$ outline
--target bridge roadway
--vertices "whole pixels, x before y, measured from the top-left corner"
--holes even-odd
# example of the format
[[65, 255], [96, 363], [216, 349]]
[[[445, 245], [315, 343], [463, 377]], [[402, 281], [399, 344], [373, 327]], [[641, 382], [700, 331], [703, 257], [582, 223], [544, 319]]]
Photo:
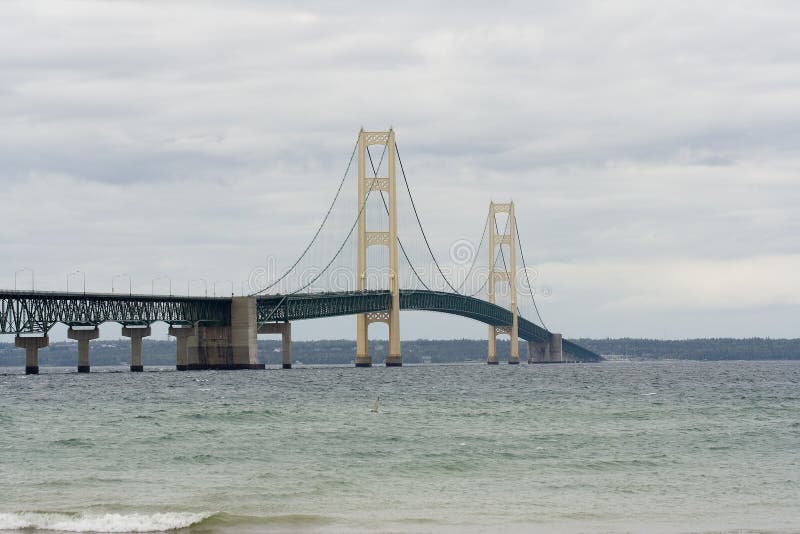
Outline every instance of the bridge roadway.
[[[279, 326], [292, 321], [386, 311], [390, 307], [391, 295], [389, 291], [303, 293], [288, 295], [271, 295], [248, 298], [141, 295], [16, 291], [0, 290], [0, 333], [22, 335], [45, 335], [57, 322], [69, 326], [79, 340], [81, 329], [92, 329], [105, 322], [117, 322], [124, 326], [127, 335], [160, 320], [172, 326], [171, 333], [183, 333], [185, 327], [231, 328], [232, 304], [236, 301], [255, 301], [255, 316], [247, 320], [256, 322], [258, 333], [287, 333]], [[452, 293], [420, 290], [400, 290], [400, 309], [432, 311], [466, 317], [494, 326], [509, 326], [513, 315], [508, 309], [476, 298]], [[517, 320], [519, 337], [538, 347], [551, 343], [556, 335], [521, 317]], [[563, 340], [563, 351], [576, 361], [600, 361], [599, 355], [567, 340]], [[86, 345], [86, 366], [88, 370], [88, 339]], [[24, 346], [25, 337], [19, 338], [18, 346]]]

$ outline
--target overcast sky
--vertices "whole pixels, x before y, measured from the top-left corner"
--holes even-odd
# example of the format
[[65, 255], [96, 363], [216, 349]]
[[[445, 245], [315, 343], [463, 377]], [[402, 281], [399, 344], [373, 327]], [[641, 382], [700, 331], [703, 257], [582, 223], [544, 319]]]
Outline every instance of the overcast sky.
[[[337, 186], [359, 128], [380, 130], [392, 125], [434, 250], [444, 257], [456, 239], [478, 239], [489, 201], [514, 198], [527, 259], [540, 273], [536, 284], [552, 293], [539, 303], [548, 327], [569, 337], [798, 337], [800, 252], [800, 5], [795, 1], [417, 2], [385, 3], [339, 2], [273, 3], [257, 1], [5, 1], [0, 4], [0, 179], [4, 221], [0, 228], [0, 286], [13, 287], [16, 268], [34, 267], [37, 289], [63, 290], [67, 272], [84, 270], [89, 291], [109, 291], [113, 274], [131, 273], [134, 291], [150, 292], [153, 277], [169, 275], [178, 294], [193, 279], [242, 281], [270, 255], [290, 264], [311, 236]], [[465, 319], [416, 313], [403, 316], [402, 337], [486, 337], [485, 326]], [[301, 322], [293, 328], [296, 339], [355, 336], [353, 319]], [[119, 337], [119, 327], [106, 326], [104, 336]], [[29, 275], [21, 273], [17, 283], [30, 285]]]

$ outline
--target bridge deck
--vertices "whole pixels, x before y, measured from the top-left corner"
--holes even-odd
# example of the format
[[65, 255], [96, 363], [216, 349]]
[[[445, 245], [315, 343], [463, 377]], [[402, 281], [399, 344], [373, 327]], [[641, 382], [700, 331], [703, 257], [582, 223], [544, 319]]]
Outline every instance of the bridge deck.
[[[310, 294], [298, 294], [289, 296], [275, 295], [258, 298], [258, 322], [279, 321], [287, 321], [347, 315], [359, 313], [383, 311], [389, 308], [391, 296], [389, 291], [367, 291], [365, 292], [349, 292]], [[506, 326], [511, 324], [512, 316], [510, 311], [500, 306], [476, 298], [451, 293], [421, 290], [400, 290], [400, 307], [404, 310], [419, 310], [432, 311], [467, 317], [493, 326]], [[518, 329], [520, 338], [531, 341], [546, 341], [550, 339], [550, 332], [521, 317], [518, 320]]]
[[[230, 297], [184, 297], [180, 296], [14, 291], [0, 291], [0, 333], [16, 334], [46, 332], [58, 323], [74, 326], [91, 326], [109, 322], [147, 325], [160, 321], [172, 324], [230, 324]], [[362, 292], [337, 292], [284, 295], [271, 295], [257, 298], [257, 323], [290, 321], [384, 311], [390, 307], [391, 296], [389, 291], [366, 291]], [[512, 315], [508, 309], [476, 298], [452, 293], [420, 290], [400, 290], [400, 309], [431, 311], [466, 317], [494, 326], [511, 325]], [[550, 332], [520, 316], [518, 322], [519, 337], [527, 341], [546, 342], [552, 337]], [[598, 355], [564, 339], [563, 346], [566, 351], [582, 359], [597, 359]]]

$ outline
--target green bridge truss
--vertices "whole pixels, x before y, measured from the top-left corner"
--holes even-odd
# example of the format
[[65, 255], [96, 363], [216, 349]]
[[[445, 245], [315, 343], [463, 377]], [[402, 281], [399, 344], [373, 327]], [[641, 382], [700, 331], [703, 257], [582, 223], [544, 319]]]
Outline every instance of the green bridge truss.
[[[147, 325], [160, 321], [173, 325], [210, 324], [230, 325], [230, 298], [212, 298], [145, 295], [95, 294], [18, 291], [0, 291], [0, 334], [46, 333], [57, 323], [73, 326], [94, 326], [107, 322], [116, 322], [126, 325]], [[290, 321], [384, 311], [390, 307], [390, 291], [364, 291], [264, 296], [257, 299], [257, 323]], [[404, 310], [431, 311], [466, 317], [494, 326], [507, 326], [511, 324], [513, 314], [507, 309], [477, 298], [451, 293], [420, 290], [400, 290], [400, 307]], [[551, 338], [550, 332], [519, 316], [518, 321], [518, 336], [526, 341], [543, 342]], [[599, 359], [598, 355], [576, 344], [563, 339], [563, 349], [582, 360], [591, 361]]]
[[[297, 294], [289, 296], [278, 295], [259, 298], [257, 308], [258, 322], [285, 321], [350, 315], [360, 313], [384, 311], [390, 307], [391, 297], [389, 291], [367, 291], [363, 292], [353, 292], [310, 294]], [[494, 326], [507, 326], [511, 324], [512, 313], [507, 309], [480, 299], [451, 293], [421, 290], [400, 290], [400, 307], [404, 310], [419, 310], [439, 312], [466, 317]], [[550, 340], [550, 332], [521, 317], [518, 320], [519, 337], [526, 340], [542, 342]]]
[[198, 323], [230, 324], [230, 298], [207, 298], [164, 296], [34, 292], [4, 291], [0, 294], [0, 333], [45, 333], [58, 323], [74, 326], [94, 326], [107, 322], [116, 322], [127, 325], [147, 325], [160, 321], [176, 325], [182, 325]]
[[[366, 291], [364, 292], [353, 292], [297, 294], [285, 296], [275, 295], [259, 298], [257, 306], [258, 323], [275, 321], [279, 322], [349, 315], [360, 313], [384, 311], [390, 307], [391, 296], [389, 291]], [[406, 310], [431, 311], [466, 317], [494, 326], [509, 326], [512, 321], [512, 313], [507, 309], [477, 298], [452, 293], [421, 290], [400, 290], [400, 308]], [[551, 336], [550, 332], [522, 317], [518, 317], [518, 333], [520, 338], [528, 341], [539, 342], [549, 341]], [[562, 340], [562, 346], [565, 351], [584, 361], [599, 361], [599, 355], [567, 340]]]

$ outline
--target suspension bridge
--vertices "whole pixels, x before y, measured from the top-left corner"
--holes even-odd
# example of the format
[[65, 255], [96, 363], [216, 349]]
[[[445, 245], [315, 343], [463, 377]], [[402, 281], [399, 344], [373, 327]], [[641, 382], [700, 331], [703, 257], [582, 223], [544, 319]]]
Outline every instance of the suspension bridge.
[[[400, 319], [402, 310], [430, 311], [469, 318], [488, 325], [487, 364], [497, 364], [496, 337], [506, 334], [511, 339], [508, 364], [519, 364], [519, 340], [527, 341], [529, 363], [600, 361], [599, 355], [550, 331], [542, 320], [520, 238], [513, 202], [491, 203], [477, 247], [465, 240], [451, 250], [450, 262], [443, 262], [434, 254], [412, 192], [392, 129], [385, 131], [360, 131], [345, 171], [331, 203], [310, 240], [296, 260], [280, 274], [264, 271], [251, 277], [247, 295], [224, 297], [129, 294], [0, 290], [0, 334], [15, 334], [15, 345], [26, 350], [26, 374], [38, 374], [40, 349], [49, 345], [48, 332], [58, 323], [68, 326], [68, 338], [78, 341], [78, 372], [90, 371], [89, 341], [99, 338], [99, 325], [112, 321], [122, 325], [122, 335], [131, 339], [131, 371], [142, 371], [142, 339], [150, 335], [152, 323], [164, 322], [177, 340], [176, 369], [264, 369], [257, 356], [258, 334], [281, 334], [283, 368], [291, 368], [291, 326], [293, 321], [356, 315], [356, 367], [368, 367], [374, 364], [369, 353], [369, 327], [375, 323], [387, 324], [389, 343], [385, 366], [401, 366]], [[349, 178], [356, 180], [356, 199], [342, 195]], [[404, 197], [410, 209], [403, 210], [399, 201], [398, 163], [402, 180]], [[517, 296], [521, 287], [524, 294], [524, 305]], [[423, 263], [415, 263], [415, 257], [424, 257]], [[259, 279], [274, 274], [273, 279]]]

